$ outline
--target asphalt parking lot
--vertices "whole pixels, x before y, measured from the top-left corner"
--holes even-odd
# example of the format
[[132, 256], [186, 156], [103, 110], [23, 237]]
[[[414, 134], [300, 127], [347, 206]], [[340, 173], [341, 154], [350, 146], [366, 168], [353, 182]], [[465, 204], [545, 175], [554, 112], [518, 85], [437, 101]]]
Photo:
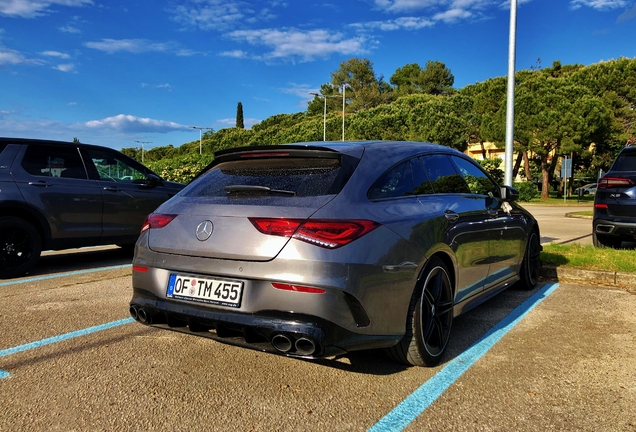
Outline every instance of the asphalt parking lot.
[[[301, 361], [217, 343], [210, 340], [145, 327], [127, 318], [128, 304], [131, 294], [130, 257], [113, 247], [98, 250], [46, 255], [35, 273], [28, 278], [0, 282], [0, 430], [228, 430], [232, 431], [397, 430], [542, 430], [627, 431], [636, 429], [636, 362], [634, 354], [636, 329], [636, 296], [619, 288], [546, 282], [533, 292], [511, 289], [457, 319], [447, 357], [438, 368], [406, 368], [388, 361], [381, 352], [367, 351], [318, 362]], [[557, 235], [543, 229], [542, 242]]]

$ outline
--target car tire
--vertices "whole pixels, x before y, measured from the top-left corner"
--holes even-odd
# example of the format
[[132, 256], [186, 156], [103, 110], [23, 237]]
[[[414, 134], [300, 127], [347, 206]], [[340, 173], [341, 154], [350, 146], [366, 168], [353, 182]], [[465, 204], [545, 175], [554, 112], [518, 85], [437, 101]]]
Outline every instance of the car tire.
[[28, 272], [36, 263], [40, 257], [42, 245], [42, 240], [39, 232], [32, 224], [18, 217], [0, 217], [0, 279], [6, 279], [20, 276]]
[[407, 315], [405, 335], [398, 344], [385, 350], [389, 357], [396, 361], [407, 365], [422, 366], [435, 366], [439, 364], [446, 350], [450, 337], [453, 318], [453, 286], [446, 266], [440, 258], [434, 256], [428, 263], [424, 272], [423, 282], [415, 290], [411, 299]]
[[620, 248], [622, 243], [622, 239], [615, 237], [611, 236], [599, 235], [595, 232], [593, 232], [593, 245], [596, 247], [604, 247], [616, 249]]
[[529, 235], [520, 272], [520, 278], [521, 284], [523, 289], [531, 290], [535, 288], [539, 280], [541, 264], [540, 254], [541, 250], [540, 240], [537, 232], [533, 230]]

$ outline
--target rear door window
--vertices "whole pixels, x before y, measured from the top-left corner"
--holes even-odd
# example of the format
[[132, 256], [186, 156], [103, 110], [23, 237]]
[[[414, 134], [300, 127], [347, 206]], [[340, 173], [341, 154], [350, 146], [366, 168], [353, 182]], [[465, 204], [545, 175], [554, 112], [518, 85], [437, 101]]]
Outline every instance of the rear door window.
[[[350, 174], [344, 173], [340, 158], [326, 158], [294, 157], [276, 158], [266, 157], [222, 162], [193, 182], [183, 191], [182, 196], [199, 197], [230, 197], [271, 196], [305, 197], [335, 194], [339, 193]], [[346, 174], [347, 178], [343, 179]]]
[[464, 179], [457, 171], [447, 155], [439, 154], [435, 155], [426, 155], [419, 158], [433, 186], [435, 193], [471, 193], [469, 188]]
[[34, 176], [55, 177], [83, 179], [87, 179], [87, 173], [79, 152], [77, 148], [68, 146], [42, 145], [30, 144], [27, 149], [24, 157], [22, 161], [22, 167], [30, 174]]
[[371, 188], [368, 194], [368, 198], [372, 200], [415, 195], [414, 189], [414, 185], [410, 161], [406, 161], [393, 168], [381, 176], [374, 184]]

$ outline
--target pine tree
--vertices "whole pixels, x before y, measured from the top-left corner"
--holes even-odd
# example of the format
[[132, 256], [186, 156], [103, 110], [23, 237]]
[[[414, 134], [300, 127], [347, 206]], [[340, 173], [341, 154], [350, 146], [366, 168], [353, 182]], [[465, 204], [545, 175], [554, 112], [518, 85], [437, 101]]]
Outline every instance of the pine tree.
[[242, 103], [238, 102], [237, 108], [236, 121], [236, 128], [244, 129], [244, 123], [243, 110]]

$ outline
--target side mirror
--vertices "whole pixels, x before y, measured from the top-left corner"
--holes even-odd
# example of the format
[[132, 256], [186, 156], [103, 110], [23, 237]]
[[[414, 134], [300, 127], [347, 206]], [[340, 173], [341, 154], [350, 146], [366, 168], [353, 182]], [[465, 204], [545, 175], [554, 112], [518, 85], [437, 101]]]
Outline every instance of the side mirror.
[[146, 181], [145, 185], [150, 188], [155, 187], [161, 184], [162, 184], [162, 179], [156, 175], [154, 174], [147, 174], [146, 177]]
[[518, 200], [519, 196], [519, 192], [515, 189], [509, 186], [504, 186], [500, 188], [500, 195], [502, 200], [506, 202], [512, 202]]

